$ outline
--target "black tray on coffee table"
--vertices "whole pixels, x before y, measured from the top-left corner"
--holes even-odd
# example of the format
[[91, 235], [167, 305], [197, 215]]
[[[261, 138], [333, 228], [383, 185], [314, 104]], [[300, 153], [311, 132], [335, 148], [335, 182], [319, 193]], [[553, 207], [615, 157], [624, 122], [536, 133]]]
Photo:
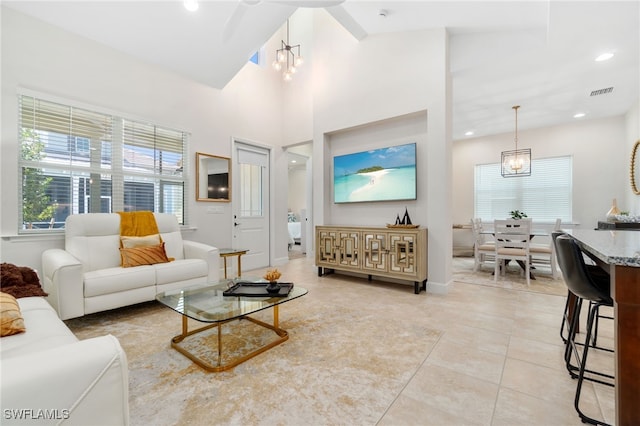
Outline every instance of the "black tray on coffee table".
[[280, 289], [278, 293], [270, 293], [265, 289], [269, 283], [241, 282], [237, 282], [231, 287], [223, 292], [223, 296], [233, 296], [256, 297], [286, 297], [294, 287], [294, 283], [285, 283], [278, 282]]

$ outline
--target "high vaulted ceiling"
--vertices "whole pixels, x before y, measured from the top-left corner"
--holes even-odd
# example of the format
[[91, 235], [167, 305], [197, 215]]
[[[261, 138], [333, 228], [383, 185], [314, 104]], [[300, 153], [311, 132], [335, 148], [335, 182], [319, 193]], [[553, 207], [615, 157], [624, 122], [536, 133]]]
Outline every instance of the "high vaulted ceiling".
[[[246, 63], [249, 56], [277, 32], [298, 6], [324, 6], [332, 16], [358, 39], [380, 33], [439, 28], [447, 28], [451, 34], [450, 52], [453, 89], [453, 138], [462, 140], [468, 130], [479, 136], [513, 131], [514, 121], [512, 106], [520, 104], [519, 129], [543, 127], [575, 121], [574, 114], [584, 112], [583, 120], [624, 114], [638, 101], [640, 89], [640, 1], [411, 1], [317, 0], [305, 1], [263, 0], [201, 1], [197, 12], [188, 12], [180, 1], [55, 1], [2, 1], [4, 5], [216, 88], [223, 88]], [[615, 53], [610, 61], [596, 62], [595, 57], [604, 52]], [[592, 96], [592, 92], [613, 87], [609, 93]]]

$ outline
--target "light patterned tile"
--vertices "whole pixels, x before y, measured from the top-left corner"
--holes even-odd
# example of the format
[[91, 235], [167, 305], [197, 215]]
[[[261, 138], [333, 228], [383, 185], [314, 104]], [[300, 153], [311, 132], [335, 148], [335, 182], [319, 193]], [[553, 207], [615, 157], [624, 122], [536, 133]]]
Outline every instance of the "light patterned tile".
[[507, 334], [470, 326], [463, 324], [455, 324], [449, 327], [441, 338], [441, 341], [451, 341], [474, 347], [479, 350], [485, 351], [497, 354], [506, 355], [509, 342], [509, 335]]
[[521, 338], [512, 336], [510, 340], [509, 348], [507, 354], [508, 357], [525, 361], [535, 364], [552, 368], [561, 371], [565, 371], [564, 361], [564, 346], [546, 343], [542, 341]]
[[505, 360], [505, 356], [501, 354], [480, 350], [476, 346], [450, 340], [441, 339], [430, 354], [427, 362], [431, 365], [435, 365], [454, 370], [482, 380], [497, 384], [500, 383], [503, 368]]
[[425, 404], [443, 411], [452, 416], [459, 416], [466, 422], [478, 422], [485, 425], [490, 422], [498, 390], [498, 385], [487, 381], [478, 379], [456, 371], [426, 362], [416, 374], [401, 394], [420, 400]]
[[478, 419], [472, 419], [454, 414], [430, 404], [426, 404], [422, 398], [416, 398], [403, 394], [401, 394], [377, 424], [377, 426], [404, 426], [427, 425], [451, 425], [486, 426], [490, 425], [489, 421], [482, 422]]
[[533, 397], [529, 395], [501, 387], [498, 397], [492, 422], [492, 426], [532, 426], [547, 425], [570, 426], [578, 426], [582, 424], [576, 412], [570, 407], [551, 401], [547, 401]]

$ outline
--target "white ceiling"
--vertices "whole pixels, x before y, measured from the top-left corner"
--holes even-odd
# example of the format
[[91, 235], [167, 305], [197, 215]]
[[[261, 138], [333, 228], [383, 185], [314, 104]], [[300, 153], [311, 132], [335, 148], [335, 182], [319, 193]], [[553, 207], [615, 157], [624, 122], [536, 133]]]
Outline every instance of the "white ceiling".
[[[346, 0], [325, 9], [358, 39], [377, 33], [417, 30], [446, 27], [451, 35], [450, 52], [453, 87], [453, 139], [463, 139], [466, 131], [473, 130], [475, 137], [512, 131], [514, 127], [513, 105], [521, 105], [518, 115], [519, 129], [542, 127], [574, 121], [573, 115], [578, 112], [586, 113], [582, 120], [625, 114], [638, 100], [640, 91], [640, 1], [385, 1]], [[323, 6], [326, 2], [269, 0], [201, 1], [197, 12], [185, 11], [181, 0], [163, 1], [55, 1], [3, 1], [2, 4], [214, 87], [221, 88], [245, 65], [249, 56], [260, 47], [278, 30], [298, 6]], [[616, 54], [607, 62], [595, 62], [594, 58], [607, 50]], [[610, 94], [590, 96], [591, 91], [614, 87]], [[380, 9], [386, 10], [386, 16], [380, 16]]]

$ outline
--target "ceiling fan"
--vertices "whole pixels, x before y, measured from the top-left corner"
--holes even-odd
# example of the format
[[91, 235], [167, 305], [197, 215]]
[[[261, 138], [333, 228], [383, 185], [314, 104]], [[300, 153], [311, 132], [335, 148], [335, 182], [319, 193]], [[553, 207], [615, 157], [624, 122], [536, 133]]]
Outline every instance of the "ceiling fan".
[[275, 4], [280, 4], [290, 6], [308, 8], [324, 8], [338, 5], [344, 2], [346, 0], [262, 0], [239, 0], [238, 5], [229, 19], [226, 23], [222, 36], [224, 41], [230, 40], [247, 10], [251, 7], [263, 2]]

